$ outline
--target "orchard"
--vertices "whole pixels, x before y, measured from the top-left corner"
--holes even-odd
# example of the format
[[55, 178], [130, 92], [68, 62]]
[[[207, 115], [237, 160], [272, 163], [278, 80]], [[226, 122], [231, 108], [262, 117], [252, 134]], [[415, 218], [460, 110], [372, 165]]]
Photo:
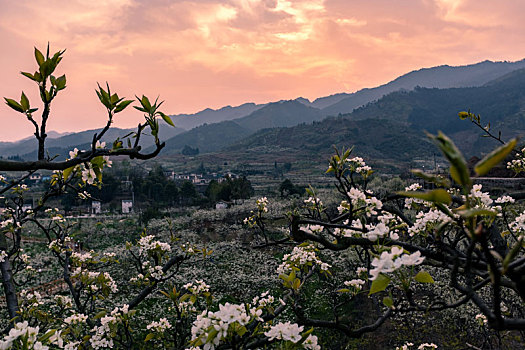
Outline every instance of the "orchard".
[[[224, 229], [249, 234], [251, 238], [218, 242], [207, 241], [194, 232], [194, 224], [223, 214], [197, 210], [184, 219], [155, 220], [146, 228], [130, 220], [87, 227], [48, 205], [49, 201], [70, 192], [85, 200], [91, 200], [86, 188], [103, 184], [103, 174], [116, 156], [144, 160], [156, 157], [165, 145], [159, 138], [159, 118], [173, 126], [172, 119], [160, 110], [162, 103], [144, 96], [129, 101], [99, 84], [96, 93], [107, 112], [107, 123], [93, 138], [88, 150], [73, 149], [65, 161], [46, 154], [46, 128], [53, 100], [66, 86], [66, 75], [54, 76], [65, 51], [50, 54], [48, 46], [46, 54], [35, 48], [37, 71], [21, 73], [37, 85], [43, 109], [39, 117], [23, 91], [19, 99], [4, 98], [7, 105], [31, 123], [38, 144], [37, 161], [0, 160], [0, 171], [19, 174], [18, 181], [1, 180], [5, 206], [0, 225], [0, 266], [6, 309], [2, 311], [0, 349], [284, 349], [359, 348], [359, 340], [396, 325], [421, 326], [423, 318], [462, 321], [457, 326], [464, 341], [455, 348], [498, 348], [525, 342], [525, 213], [518, 197], [507, 194], [494, 198], [476, 184], [461, 153], [445, 134], [429, 135], [451, 165], [447, 177], [414, 170], [414, 175], [433, 185], [433, 190], [425, 190], [417, 183], [408, 184], [403, 191], [380, 191], [373, 186], [374, 170], [351, 149], [339, 150], [329, 161], [327, 172], [334, 177], [332, 190], [307, 189], [307, 198], [292, 199], [262, 198], [228, 212], [215, 221], [226, 220], [226, 216], [244, 216]], [[475, 176], [482, 176], [512, 153], [515, 157], [507, 166], [517, 173], [525, 170], [525, 152], [516, 151], [517, 140], [504, 141], [484, 130], [503, 144], [475, 165]], [[114, 140], [111, 144], [101, 141], [117, 114], [131, 105], [145, 116], [133, 134]], [[53, 171], [48, 187], [31, 210], [24, 209], [28, 189], [22, 181], [39, 169]], [[449, 348], [430, 338], [414, 343], [400, 331], [388, 342], [392, 349], [422, 349]], [[146, 131], [156, 140], [152, 151], [144, 154], [140, 141]], [[60, 287], [58, 292], [42, 293], [34, 287], [53, 279]], [[459, 116], [481, 127], [479, 116], [463, 111]], [[28, 237], [38, 237], [44, 244], [28, 249]], [[438, 332], [438, 325], [428, 320], [424, 325]], [[107, 237], [125, 237], [125, 242], [115, 242]], [[78, 244], [85, 239], [91, 244]]]

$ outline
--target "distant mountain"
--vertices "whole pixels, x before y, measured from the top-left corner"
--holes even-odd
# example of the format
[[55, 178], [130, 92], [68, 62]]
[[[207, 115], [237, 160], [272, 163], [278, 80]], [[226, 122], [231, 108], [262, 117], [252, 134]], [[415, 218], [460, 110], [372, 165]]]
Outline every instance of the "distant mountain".
[[162, 153], [164, 155], [168, 155], [174, 153], [179, 153], [186, 145], [195, 148], [199, 148], [200, 153], [216, 151], [226, 146], [252, 134], [252, 130], [247, 129], [232, 121], [225, 121], [220, 123], [210, 124], [206, 124], [192, 129], [192, 130], [182, 133], [171, 138], [166, 141], [166, 146]]
[[314, 107], [321, 109], [325, 108], [331, 105], [333, 105], [347, 97], [351, 95], [347, 93], [339, 93], [332, 95], [315, 99], [311, 104]]
[[[50, 135], [59, 137], [49, 137], [46, 141], [46, 148], [50, 156], [58, 155], [61, 160], [67, 157], [69, 151], [75, 148], [84, 149], [88, 148], [92, 140], [94, 134], [99, 132], [103, 129], [94, 129], [75, 133], [68, 133], [64, 136], [59, 136], [53, 131], [49, 132]], [[31, 160], [36, 159], [38, 143], [34, 137], [30, 137], [17, 142], [0, 143], [0, 154], [4, 157], [18, 155], [27, 160]], [[110, 128], [101, 140], [109, 143], [113, 142], [117, 137], [122, 137], [136, 129], [130, 129]], [[168, 139], [183, 131], [181, 128], [174, 128], [162, 122], [159, 135], [162, 141]], [[148, 148], [154, 144], [154, 138], [150, 135], [146, 134], [141, 137], [141, 144], [143, 148]]]
[[215, 110], [208, 108], [194, 114], [181, 114], [170, 116], [176, 126], [188, 130], [198, 126], [205, 124], [217, 123], [222, 121], [240, 118], [248, 115], [264, 106], [264, 104], [246, 103], [236, 107], [228, 106]]
[[238, 124], [244, 128], [256, 131], [264, 128], [283, 127], [293, 126], [302, 123], [309, 123], [313, 121], [322, 119], [323, 117], [319, 109], [307, 106], [302, 102], [294, 100], [271, 103], [245, 117], [233, 120]]
[[355, 146], [354, 154], [364, 157], [376, 163], [391, 164], [387, 167], [400, 167], [404, 166], [413, 159], [418, 157], [429, 158], [436, 152], [434, 145], [421, 133], [406, 128], [403, 124], [392, 121], [371, 119], [365, 120], [352, 120], [342, 117], [331, 117], [319, 122], [298, 125], [290, 128], [282, 128], [264, 129], [228, 147], [221, 153], [235, 159], [251, 159], [255, 161], [261, 161], [271, 159], [280, 159], [280, 161], [299, 161], [303, 160], [325, 162], [334, 151], [333, 146], [340, 148]]
[[482, 132], [468, 121], [461, 121], [458, 116], [459, 111], [471, 109], [475, 114], [481, 114], [482, 123], [490, 123], [494, 132], [502, 131], [502, 139], [507, 140], [515, 136], [525, 135], [525, 68], [512, 72], [480, 87], [470, 87], [445, 89], [429, 88], [417, 88], [412, 91], [400, 91], [392, 93], [349, 114], [288, 128], [278, 128], [262, 130], [226, 148], [223, 153], [232, 157], [245, 158], [249, 155], [263, 155], [267, 158], [288, 157], [288, 161], [292, 160], [325, 158], [332, 153], [332, 145], [350, 147], [355, 145], [355, 153], [379, 163], [402, 168], [415, 159], [432, 159], [433, 154], [439, 154], [439, 150], [425, 137], [424, 130], [435, 133], [440, 129], [453, 139], [467, 157], [484, 155], [498, 145], [494, 140], [480, 137]]
[[[313, 101], [300, 97], [295, 100], [309, 107], [320, 109], [323, 116], [334, 116], [352, 112], [354, 109], [376, 100], [392, 92], [402, 90], [413, 90], [416, 86], [434, 88], [473, 87], [482, 85], [517, 69], [525, 68], [525, 60], [514, 62], [498, 62], [486, 61], [470, 65], [460, 66], [450, 66], [446, 65], [412, 71], [386, 84], [373, 88], [366, 88], [353, 93], [339, 93], [332, 95], [318, 98]], [[245, 103], [239, 106], [228, 106], [215, 110], [209, 108], [194, 114], [180, 114], [172, 116], [175, 126], [188, 130], [200, 125], [216, 123], [227, 120], [234, 120], [244, 117], [272, 103], [264, 104]]]
[[491, 149], [495, 145], [491, 140], [479, 137], [481, 131], [467, 121], [461, 121], [456, 114], [460, 111], [470, 109], [473, 113], [480, 114], [484, 123], [490, 122], [492, 130], [501, 131], [504, 140], [525, 133], [525, 69], [520, 69], [499, 78], [481, 87], [442, 89], [436, 89], [418, 88], [410, 92], [396, 92], [386, 96], [378, 101], [356, 110], [352, 113], [344, 116], [352, 120], [369, 119], [387, 119], [403, 123], [413, 130], [436, 132], [440, 130], [450, 135], [457, 143], [460, 148], [469, 155], [478, 155]]
[[[486, 61], [475, 64], [462, 66], [450, 66], [446, 65], [435, 67], [422, 69], [408, 73], [388, 83], [375, 88], [365, 89], [360, 90], [341, 99], [337, 102], [321, 108], [324, 115], [337, 115], [340, 113], [350, 113], [356, 108], [378, 99], [387, 94], [395, 91], [404, 90], [411, 90], [418, 86], [432, 88], [474, 87], [483, 85], [518, 69], [525, 68], [525, 60], [514, 62], [498, 62]], [[337, 95], [333, 96], [338, 98], [343, 96]]]

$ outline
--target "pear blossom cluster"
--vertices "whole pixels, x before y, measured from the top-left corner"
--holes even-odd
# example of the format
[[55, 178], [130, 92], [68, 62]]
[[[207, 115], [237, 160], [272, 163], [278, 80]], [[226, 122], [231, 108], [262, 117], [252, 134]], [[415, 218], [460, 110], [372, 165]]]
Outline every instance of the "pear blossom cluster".
[[346, 159], [346, 161], [348, 166], [350, 170], [360, 174], [364, 176], [364, 177], [368, 176], [369, 172], [371, 171], [371, 167], [367, 165], [363, 159], [364, 158], [358, 157], [352, 157], [354, 158]]
[[[405, 208], [408, 209], [416, 209], [420, 207], [422, 205], [424, 205], [425, 201], [421, 199], [415, 198], [411, 198], [407, 197], [406, 199], [405, 197]], [[418, 183], [414, 183], [409, 186], [405, 187], [405, 191], [410, 192], [418, 191], [422, 189], [422, 186]]]
[[313, 266], [318, 266], [322, 272], [327, 271], [331, 266], [328, 264], [323, 262], [317, 257], [316, 252], [315, 246], [310, 244], [305, 246], [296, 246], [290, 254], [285, 254], [283, 257], [283, 262], [278, 266], [277, 271], [278, 274], [286, 274], [290, 272], [294, 267], [300, 267], [298, 268]]
[[0, 349], [10, 349], [14, 348], [16, 349], [20, 348], [40, 350], [46, 350], [50, 349], [40, 341], [38, 339], [39, 327], [30, 327], [27, 321], [15, 323], [15, 325], [9, 332], [0, 342]]
[[[95, 164], [92, 160], [90, 163], [84, 163], [76, 166], [76, 168], [80, 170], [81, 174], [81, 178], [84, 183], [91, 185], [95, 184], [98, 179], [97, 175], [97, 171], [100, 171], [103, 166], [112, 167], [112, 162], [109, 156], [102, 156], [102, 165]], [[73, 148], [75, 149], [69, 152], [69, 159], [73, 159], [77, 157], [79, 153], [84, 151], [79, 151], [78, 148]], [[97, 141], [95, 147], [97, 149], [104, 149], [107, 143], [103, 142]]]
[[210, 288], [211, 287], [202, 280], [196, 280], [193, 282], [191, 282], [184, 285], [183, 288], [189, 291], [193, 294], [197, 295], [204, 292], [209, 292]]
[[256, 200], [256, 204], [259, 211], [266, 212], [264, 213], [268, 212], [268, 201], [267, 197], [263, 197]]
[[159, 265], [152, 265], [149, 261], [145, 261], [142, 265], [143, 270], [145, 270], [146, 274], [150, 277], [157, 280], [161, 279], [164, 275], [163, 267]]
[[493, 201], [490, 197], [490, 195], [486, 192], [482, 192], [482, 185], [480, 184], [474, 184], [470, 192], [470, 198], [472, 202], [473, 200], [473, 208], [488, 208], [492, 205]]
[[419, 265], [423, 262], [425, 258], [421, 256], [421, 252], [417, 251], [411, 254], [404, 253], [403, 249], [397, 246], [393, 246], [390, 250], [390, 252], [386, 251], [381, 253], [380, 257], [375, 257], [371, 263], [374, 268], [370, 270], [370, 280], [375, 280], [382, 272], [383, 274], [393, 272], [399, 269], [404, 266], [412, 266]]
[[477, 314], [475, 317], [475, 320], [482, 326], [487, 324], [488, 322], [487, 317], [485, 315], [481, 314]]
[[515, 199], [513, 197], [506, 195], [503, 196], [498, 198], [494, 201], [497, 204], [511, 204], [515, 203]]
[[96, 272], [88, 271], [82, 268], [83, 267], [78, 267], [71, 275], [71, 277], [82, 281], [92, 292], [96, 292], [100, 290], [105, 291], [103, 290], [107, 288], [112, 294], [118, 292], [118, 288], [116, 283], [108, 272]]
[[251, 211], [250, 212], [251, 215], [243, 220], [244, 225], [248, 225], [251, 227], [255, 226], [257, 223], [257, 218], [261, 217], [262, 214], [268, 212], [268, 205], [269, 203], [267, 197], [262, 197], [256, 200], [257, 212]]
[[416, 216], [416, 220], [413, 225], [414, 226], [409, 227], [408, 232], [411, 237], [417, 234], [423, 234], [429, 230], [434, 228], [441, 223], [450, 222], [451, 218], [439, 210], [433, 209], [426, 212], [420, 211]]
[[366, 282], [364, 280], [360, 279], [351, 279], [353, 280], [346, 281], [345, 280], [344, 285], [348, 287], [352, 287], [356, 289], [357, 290], [361, 290], [363, 286]]
[[147, 236], [142, 236], [138, 242], [139, 252], [140, 256], [150, 256], [158, 253], [162, 254], [171, 252], [171, 246], [167, 243], [155, 240], [153, 235], [149, 235]]
[[88, 252], [82, 253], [76, 252], [72, 252], [71, 257], [74, 260], [78, 263], [85, 263], [93, 260], [94, 256], [94, 251], [90, 251]]
[[511, 222], [509, 226], [516, 234], [521, 235], [525, 234], [525, 211], [524, 211]]
[[161, 319], [157, 322], [158, 321], [154, 321], [149, 324], [148, 324], [146, 328], [149, 330], [153, 330], [153, 331], [161, 333], [168, 329], [170, 329], [172, 327], [168, 320], [165, 318], [159, 318]]
[[252, 301], [253, 306], [254, 305], [258, 305], [260, 307], [264, 307], [268, 305], [270, 305], [274, 303], [275, 299], [270, 293], [269, 291], [265, 291], [259, 296], [254, 297]]
[[12, 219], [7, 219], [0, 222], [0, 228], [4, 228], [13, 227], [11, 226], [21, 227], [21, 226], [19, 222], [15, 222], [14, 219], [10, 218]]
[[75, 313], [71, 315], [64, 319], [64, 322], [68, 324], [79, 324], [86, 323], [88, 316], [83, 314]]
[[71, 249], [70, 247], [72, 242], [71, 238], [67, 235], [63, 240], [59, 240], [57, 239], [53, 240], [48, 244], [48, 248], [53, 251], [59, 253], [60, 253], [72, 250]]
[[[270, 330], [266, 331], [264, 334], [270, 341], [275, 340], [289, 341], [295, 344], [299, 343], [303, 337], [301, 333], [305, 327], [289, 322], [279, 323], [271, 326]], [[318, 342], [317, 336], [313, 335], [309, 335], [301, 345], [303, 349], [310, 349], [315, 350], [320, 349]]]
[[129, 309], [128, 305], [124, 305], [120, 308], [116, 307], [109, 315], [100, 318], [100, 325], [96, 326], [91, 330], [92, 334], [89, 340], [91, 345], [93, 349], [108, 348], [113, 348], [114, 344], [112, 337], [119, 323], [121, 323], [123, 319], [127, 318], [128, 313]]
[[213, 312], [206, 310], [199, 314], [193, 324], [191, 331], [192, 338], [190, 343], [195, 346], [203, 346], [203, 350], [212, 350], [234, 332], [249, 324], [255, 318], [259, 318], [262, 313], [262, 309], [249, 308], [249, 305], [242, 305], [226, 303], [219, 305], [219, 311]]
[[37, 306], [43, 305], [43, 299], [41, 294], [37, 291], [22, 290], [20, 293], [20, 299], [22, 302], [21, 309], [39, 307]]
[[319, 198], [311, 196], [310, 197], [304, 200], [304, 204], [308, 207], [312, 207], [313, 208], [318, 207], [322, 207], [323, 205], [322, 201]]
[[300, 228], [304, 231], [308, 233], [315, 234], [321, 233], [323, 231], [324, 227], [320, 225], [307, 225], [307, 226]]
[[7, 257], [8, 257], [8, 255], [5, 251], [1, 250], [3, 251], [0, 251], [0, 263], [4, 262]]
[[525, 148], [521, 149], [521, 154], [518, 155], [517, 158], [507, 162], [507, 168], [514, 171], [517, 175], [518, 174], [524, 171], [525, 171]]
[[[375, 241], [379, 238], [388, 236], [394, 240], [398, 239], [399, 237], [397, 230], [391, 230], [389, 225], [397, 223], [397, 218], [389, 213], [377, 217], [378, 221], [376, 224], [365, 224], [360, 220], [352, 220], [350, 227], [352, 228], [338, 228], [334, 229], [334, 235], [342, 237], [360, 237], [369, 239], [371, 241]], [[349, 226], [349, 220], [345, 220], [344, 224]]]
[[60, 295], [56, 295], [54, 298], [55, 302], [60, 306], [64, 307], [64, 308], [68, 309], [73, 307], [73, 303], [71, 298], [67, 296]]
[[194, 296], [194, 297], [185, 298], [185, 297], [179, 299], [178, 304], [180, 309], [183, 314], [187, 314], [197, 312], [196, 302], [198, 296], [203, 295], [206, 297], [210, 297], [210, 286], [202, 280], [195, 280], [194, 282], [190, 282], [182, 286], [184, 290], [185, 288], [190, 294]]
[[383, 204], [380, 200], [373, 196], [371, 196], [372, 192], [368, 190], [369, 196], [367, 196], [364, 192], [357, 188], [353, 187], [346, 193], [350, 199], [350, 203], [345, 200], [341, 201], [340, 205], [338, 206], [338, 210], [340, 214], [352, 210], [363, 209], [367, 217], [378, 214], [378, 210], [382, 210]]

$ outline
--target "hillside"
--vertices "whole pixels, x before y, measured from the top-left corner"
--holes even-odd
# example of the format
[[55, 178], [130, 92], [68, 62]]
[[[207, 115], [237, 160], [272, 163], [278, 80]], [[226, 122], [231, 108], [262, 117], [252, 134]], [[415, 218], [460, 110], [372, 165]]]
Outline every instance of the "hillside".
[[495, 144], [490, 140], [479, 137], [480, 131], [468, 122], [460, 120], [457, 116], [458, 111], [469, 110], [480, 115], [485, 123], [490, 122], [492, 130], [501, 131], [504, 140], [525, 133], [525, 68], [508, 74], [481, 87], [445, 89], [434, 89], [418, 88], [411, 92], [396, 92], [386, 96], [378, 101], [356, 110], [352, 113], [344, 116], [352, 120], [369, 119], [387, 119], [406, 123], [410, 128], [421, 132], [425, 130], [434, 133], [440, 130], [450, 135], [467, 155], [478, 155], [491, 149]]
[[491, 150], [498, 144], [493, 140], [480, 137], [480, 130], [467, 121], [461, 121], [457, 115], [459, 111], [470, 109], [474, 112], [482, 115], [482, 121], [491, 122], [493, 130], [501, 131], [504, 139], [525, 134], [525, 69], [513, 72], [482, 87], [439, 89], [418, 88], [411, 92], [394, 92], [349, 114], [289, 128], [265, 129], [227, 148], [224, 153], [231, 153], [237, 157], [247, 158], [250, 154], [265, 155], [266, 159], [272, 156], [281, 158], [286, 154], [290, 160], [306, 158], [322, 160], [332, 154], [332, 145], [349, 147], [353, 145], [356, 153], [373, 161], [385, 164], [395, 161], [401, 168], [417, 159], [431, 159], [434, 153], [439, 153], [426, 137], [424, 131], [434, 133], [441, 130], [453, 138], [467, 157], [475, 155], [479, 156]]
[[[310, 124], [304, 124], [289, 128], [283, 128], [265, 129], [225, 149], [223, 154], [230, 154], [231, 158], [250, 159], [260, 161], [265, 158], [278, 158], [282, 161], [299, 161], [306, 159], [313, 161], [326, 162], [328, 158], [334, 151], [333, 145], [338, 148], [354, 146], [356, 154], [378, 163], [389, 164], [393, 161], [405, 164], [416, 158], [430, 157], [436, 152], [433, 144], [421, 133], [408, 129], [401, 124], [393, 121], [371, 119], [367, 120], [350, 120], [346, 118], [337, 117]], [[253, 158], [255, 154], [259, 158]]]
[[245, 128], [232, 121], [225, 121], [219, 123], [202, 125], [191, 130], [180, 134], [167, 140], [165, 149], [160, 153], [163, 155], [168, 155], [174, 153], [178, 153], [187, 145], [193, 148], [199, 148], [200, 153], [215, 151], [220, 149], [226, 145], [237, 141], [253, 133], [253, 131]]
[[301, 123], [309, 123], [313, 121], [322, 119], [323, 117], [319, 110], [308, 106], [296, 100], [289, 101], [282, 101], [269, 104], [245, 117], [233, 121], [247, 129], [255, 131], [265, 128], [284, 127], [294, 126]]
[[265, 106], [264, 104], [245, 103], [239, 106], [231, 107], [233, 106], [227, 106], [216, 110], [208, 108], [194, 114], [179, 114], [171, 116], [173, 121], [176, 126], [184, 129], [189, 130], [195, 127], [205, 124], [217, 123], [223, 121], [237, 119], [246, 116], [259, 109]]
[[268, 104], [247, 116], [230, 121], [226, 121], [219, 123], [202, 125], [191, 130], [177, 135], [166, 141], [166, 147], [161, 154], [167, 154], [178, 153], [186, 145], [199, 148], [200, 152], [216, 152], [257, 131], [264, 128], [282, 127], [293, 126], [301, 123], [310, 122], [321, 119], [322, 115], [319, 110], [305, 105], [298, 101], [295, 100], [291, 101], [282, 101]]
[[[331, 95], [317, 98], [311, 102], [306, 99], [299, 97], [295, 101], [300, 102], [307, 106], [322, 110], [322, 116], [335, 116], [341, 113], [350, 113], [356, 108], [378, 99], [392, 92], [402, 90], [411, 90], [416, 87], [443, 88], [481, 86], [508, 73], [518, 69], [525, 68], [525, 60], [514, 62], [498, 62], [486, 61], [474, 64], [462, 66], [450, 66], [446, 65], [416, 70], [403, 75], [383, 85], [372, 88], [366, 88], [353, 93], [338, 93]], [[182, 114], [172, 115], [173, 122], [179, 127], [188, 130], [197, 126], [242, 118], [270, 104], [262, 104], [246, 103], [235, 107], [229, 106], [214, 110], [209, 108], [193, 114]], [[285, 125], [272, 125], [276, 127]]]
[[430, 88], [454, 88], [482, 86], [513, 71], [520, 69], [525, 68], [525, 60], [514, 62], [498, 62], [486, 61], [471, 65], [461, 66], [456, 67], [447, 65], [417, 70], [401, 76], [386, 84], [370, 89], [363, 89], [351, 94], [335, 103], [321, 109], [324, 115], [337, 115], [340, 113], [350, 113], [356, 108], [378, 99], [385, 95], [395, 91], [404, 90], [411, 90], [418, 86]]

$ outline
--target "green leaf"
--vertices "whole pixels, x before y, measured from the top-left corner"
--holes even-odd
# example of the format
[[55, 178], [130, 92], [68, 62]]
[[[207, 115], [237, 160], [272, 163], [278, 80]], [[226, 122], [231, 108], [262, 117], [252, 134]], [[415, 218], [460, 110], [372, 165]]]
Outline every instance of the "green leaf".
[[155, 334], [151, 333], [149, 333], [146, 337], [144, 341], [147, 342], [155, 337]]
[[246, 327], [243, 326], [237, 330], [237, 333], [241, 338], [247, 331]]
[[26, 72], [21, 72], [21, 74], [34, 81], [38, 81], [34, 75], [30, 73]]
[[63, 171], [63, 176], [65, 182], [67, 180], [74, 169], [76, 167], [71, 167], [69, 168], [68, 168]]
[[173, 122], [170, 117], [162, 112], [159, 112], [159, 113], [165, 122], [173, 127], [175, 127], [175, 126]]
[[389, 308], [391, 308], [393, 305], [393, 299], [389, 296], [387, 296], [383, 298], [383, 304]]
[[6, 98], [4, 98], [8, 106], [15, 110], [16, 111], [23, 113], [24, 113], [24, 110], [22, 106], [16, 101], [12, 99]]
[[104, 158], [101, 156], [97, 156], [99, 157], [95, 157], [91, 160], [91, 164], [92, 164], [96, 167], [102, 168], [102, 167], [104, 163]]
[[21, 97], [21, 99], [20, 103], [22, 107], [24, 110], [25, 111], [29, 110], [30, 106], [29, 101], [27, 97], [24, 92], [22, 92]]
[[412, 198], [416, 198], [431, 202], [440, 203], [450, 204], [452, 200], [451, 196], [446, 190], [442, 189], [437, 189], [432, 191], [422, 192], [416, 192], [402, 191], [397, 193], [401, 195]]
[[342, 293], [349, 293], [350, 291], [350, 289], [346, 288], [341, 289], [337, 290], [337, 292]]
[[211, 329], [208, 334], [208, 336], [206, 340], [206, 343], [211, 343], [213, 339], [217, 336], [218, 332], [215, 328], [211, 328]]
[[94, 316], [94, 319], [99, 319], [105, 316], [106, 315], [106, 311], [104, 310], [99, 312]]
[[293, 289], [295, 290], [299, 290], [301, 283], [300, 279], [296, 278], [295, 279], [293, 283]]
[[373, 281], [370, 289], [369, 294], [370, 295], [380, 292], [386, 289], [391, 279], [387, 276], [383, 274], [379, 274], [375, 280]]
[[56, 329], [52, 329], [48, 331], [47, 331], [43, 336], [38, 339], [41, 342], [45, 342], [50, 338], [56, 333]]
[[428, 135], [438, 146], [451, 165], [450, 170], [451, 175], [455, 182], [456, 182], [464, 187], [469, 189], [471, 184], [468, 167], [467, 168], [466, 162], [463, 156], [452, 141], [452, 140], [445, 135], [441, 132], [438, 132], [438, 135]]
[[148, 113], [147, 112], [144, 108], [136, 106], [133, 106], [134, 108], [142, 112]]
[[434, 281], [430, 274], [427, 272], [423, 270], [417, 273], [414, 278], [417, 282], [424, 283], [434, 283]]
[[484, 209], [479, 208], [475, 209], [471, 209], [457, 210], [456, 212], [461, 216], [464, 218], [468, 218], [476, 216], [490, 216], [494, 217], [497, 216], [497, 212], [488, 209]]
[[140, 101], [145, 110], [148, 114], [151, 109], [151, 104], [149, 100], [144, 94], [140, 100]]
[[56, 79], [56, 86], [58, 91], [63, 90], [66, 86], [66, 77], [64, 74]]
[[496, 165], [502, 161], [514, 148], [517, 142], [516, 137], [507, 143], [499, 147], [487, 155], [481, 160], [476, 164], [474, 170], [479, 175], [483, 175], [485, 174]]
[[133, 102], [133, 100], [125, 100], [121, 102], [116, 106], [115, 113], [118, 113], [124, 110], [127, 106]]
[[45, 59], [42, 53], [41, 53], [35, 46], [34, 51], [35, 58], [40, 68], [45, 61]]
[[461, 120], [464, 120], [468, 118], [470, 114], [469, 112], [461, 111], [463, 112], [459, 112], [458, 115]]
[[112, 104], [113, 105], [117, 104], [119, 100], [119, 98], [117, 94], [116, 93], [112, 95], [110, 99], [110, 100]]

